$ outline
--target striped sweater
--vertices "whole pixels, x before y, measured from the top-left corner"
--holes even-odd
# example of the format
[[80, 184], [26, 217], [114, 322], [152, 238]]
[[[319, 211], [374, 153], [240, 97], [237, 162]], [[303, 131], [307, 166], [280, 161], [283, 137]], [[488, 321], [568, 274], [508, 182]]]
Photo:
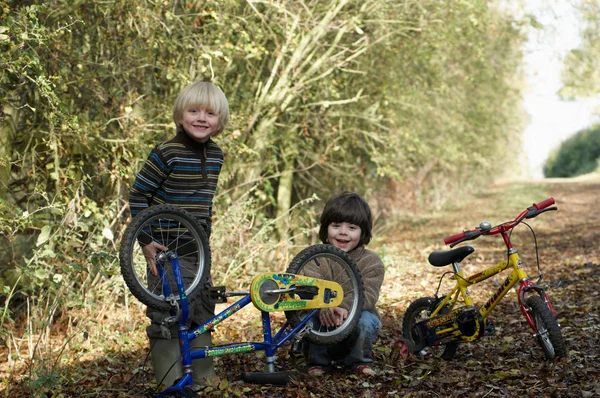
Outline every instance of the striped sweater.
[[207, 233], [210, 237], [212, 221], [212, 206], [219, 175], [223, 164], [224, 158], [223, 152], [216, 143], [209, 139], [206, 143], [196, 142], [183, 131], [179, 131], [175, 137], [154, 147], [147, 160], [135, 179], [129, 195], [130, 210], [133, 217], [150, 205], [167, 204], [177, 205], [190, 212], [198, 222], [206, 224]]

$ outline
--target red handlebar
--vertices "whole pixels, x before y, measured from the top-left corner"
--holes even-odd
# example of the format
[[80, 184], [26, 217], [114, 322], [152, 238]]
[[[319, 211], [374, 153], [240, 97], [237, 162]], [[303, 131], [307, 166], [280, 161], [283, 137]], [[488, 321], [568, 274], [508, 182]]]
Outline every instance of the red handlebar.
[[456, 234], [445, 238], [444, 241], [445, 244], [450, 244], [459, 240], [465, 237], [465, 233], [463, 232]]
[[479, 228], [469, 231], [464, 231], [444, 238], [444, 243], [449, 245], [462, 240], [471, 240], [476, 238], [483, 234], [488, 235], [493, 235], [505, 232], [513, 228], [525, 218], [532, 218], [540, 214], [540, 211], [556, 203], [555, 202], [554, 198], [550, 197], [538, 203], [533, 203], [532, 207], [525, 210], [513, 221], [501, 224], [490, 229], [482, 230]]
[[535, 202], [533, 205], [533, 206], [536, 210], [540, 210], [550, 206], [554, 204], [555, 202], [554, 198], [552, 197], [549, 198], [536, 204]]

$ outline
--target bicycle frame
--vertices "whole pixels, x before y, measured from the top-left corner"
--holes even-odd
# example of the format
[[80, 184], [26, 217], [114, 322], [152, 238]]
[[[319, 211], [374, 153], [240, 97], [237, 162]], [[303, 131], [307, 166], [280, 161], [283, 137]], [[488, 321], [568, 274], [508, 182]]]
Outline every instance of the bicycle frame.
[[[512, 267], [511, 272], [500, 286], [478, 310], [481, 317], [485, 319], [510, 290], [514, 286], [520, 282], [518, 293], [518, 303], [521, 310], [531, 328], [535, 331], [535, 324], [524, 302], [525, 293], [533, 290], [542, 297], [549, 307], [553, 314], [554, 313], [548, 297], [542, 287], [532, 282], [522, 267], [522, 263], [519, 257], [517, 250], [513, 248], [508, 236], [506, 232], [502, 232], [502, 236], [509, 251], [508, 259], [500, 262], [493, 266], [478, 273], [465, 278], [460, 268], [459, 263], [453, 263], [454, 277], [456, 281], [456, 285], [444, 298], [437, 306], [431, 315], [432, 319], [448, 304], [451, 310], [461, 297], [466, 306], [474, 306], [473, 301], [468, 292], [468, 287], [486, 280]], [[449, 329], [438, 331], [438, 334], [443, 334], [451, 330]], [[463, 338], [470, 339], [463, 336]]]
[[[245, 294], [242, 298], [201, 325], [189, 331], [187, 326], [188, 310], [188, 300], [185, 293], [183, 279], [178, 258], [176, 253], [171, 252], [167, 254], [172, 265], [173, 271], [181, 300], [181, 313], [178, 324], [178, 334], [182, 356], [181, 361], [183, 369], [183, 376], [177, 383], [164, 390], [158, 397], [163, 397], [174, 391], [182, 391], [184, 387], [193, 385], [192, 376], [192, 360], [223, 355], [256, 351], [265, 351], [268, 372], [274, 372], [275, 352], [294, 336], [301, 337], [303, 328], [320, 309], [313, 309], [297, 326], [290, 329], [291, 325], [287, 322], [273, 335], [269, 312], [261, 311], [263, 335], [263, 342], [246, 342], [230, 344], [191, 350], [189, 343], [202, 334], [210, 330], [252, 302], [250, 293]], [[167, 296], [171, 294], [168, 282], [162, 276], [164, 271], [162, 267], [158, 267], [163, 284], [164, 291]]]
[[[463, 242], [476, 239], [482, 236], [501, 235], [506, 248], [506, 259], [484, 270], [466, 277], [460, 269], [460, 263], [476, 250], [469, 245], [448, 251], [438, 249], [430, 254], [428, 260], [431, 265], [437, 267], [452, 265], [455, 284], [447, 295], [438, 295], [440, 285], [433, 297], [422, 297], [410, 303], [403, 318], [403, 333], [408, 351], [425, 355], [434, 353], [425, 351], [426, 347], [445, 347], [437, 352], [441, 358], [449, 360], [454, 357], [458, 343], [473, 341], [483, 336], [489, 336], [495, 333], [494, 325], [487, 317], [512, 288], [519, 285], [517, 298], [519, 307], [544, 353], [545, 359], [550, 360], [567, 355], [566, 345], [549, 298], [540, 284], [542, 276], [538, 261], [539, 280], [532, 283], [523, 267], [518, 252], [512, 245], [510, 239], [513, 229], [525, 219], [531, 219], [547, 211], [557, 210], [557, 207], [549, 207], [556, 202], [551, 197], [529, 207], [518, 215], [514, 220], [493, 226], [488, 222], [481, 222], [477, 227], [444, 238], [444, 242], [452, 248]], [[479, 308], [475, 307], [469, 293], [468, 287], [484, 281], [504, 271], [510, 271], [502, 283]]]

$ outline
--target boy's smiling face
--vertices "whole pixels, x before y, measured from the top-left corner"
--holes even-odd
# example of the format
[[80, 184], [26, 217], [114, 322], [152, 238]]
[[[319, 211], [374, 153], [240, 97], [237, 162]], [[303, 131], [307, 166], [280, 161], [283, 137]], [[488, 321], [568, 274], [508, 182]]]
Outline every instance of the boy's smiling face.
[[193, 106], [183, 111], [183, 119], [181, 123], [184, 129], [191, 138], [198, 142], [204, 143], [213, 135], [219, 131], [219, 118], [217, 114], [211, 110], [203, 107]]
[[361, 237], [361, 228], [357, 225], [345, 222], [339, 223], [333, 222], [328, 225], [328, 242], [335, 247], [339, 248], [345, 252], [349, 252], [357, 246]]

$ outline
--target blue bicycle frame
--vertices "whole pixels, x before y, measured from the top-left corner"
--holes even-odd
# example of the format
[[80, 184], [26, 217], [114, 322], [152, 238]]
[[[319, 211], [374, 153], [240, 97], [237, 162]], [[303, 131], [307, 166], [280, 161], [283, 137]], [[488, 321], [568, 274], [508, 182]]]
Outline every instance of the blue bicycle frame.
[[[183, 278], [177, 253], [169, 252], [168, 257], [171, 262], [177, 286], [181, 300], [181, 312], [178, 323], [178, 336], [180, 343], [183, 376], [172, 386], [164, 390], [157, 398], [162, 398], [172, 392], [182, 392], [184, 387], [193, 386], [192, 375], [192, 360], [223, 355], [256, 351], [265, 351], [267, 367], [269, 373], [275, 372], [274, 364], [275, 360], [275, 351], [287, 342], [306, 325], [319, 310], [314, 308], [297, 326], [293, 327], [287, 321], [273, 337], [269, 312], [261, 311], [263, 335], [263, 342], [247, 342], [196, 349], [191, 351], [190, 342], [202, 334], [210, 330], [252, 302], [249, 292], [242, 298], [206, 322], [192, 330], [188, 332], [187, 321], [189, 313], [188, 300], [185, 292]], [[164, 268], [160, 265], [158, 269], [163, 285], [163, 291], [166, 296], [171, 295], [168, 278], [164, 278]]]

